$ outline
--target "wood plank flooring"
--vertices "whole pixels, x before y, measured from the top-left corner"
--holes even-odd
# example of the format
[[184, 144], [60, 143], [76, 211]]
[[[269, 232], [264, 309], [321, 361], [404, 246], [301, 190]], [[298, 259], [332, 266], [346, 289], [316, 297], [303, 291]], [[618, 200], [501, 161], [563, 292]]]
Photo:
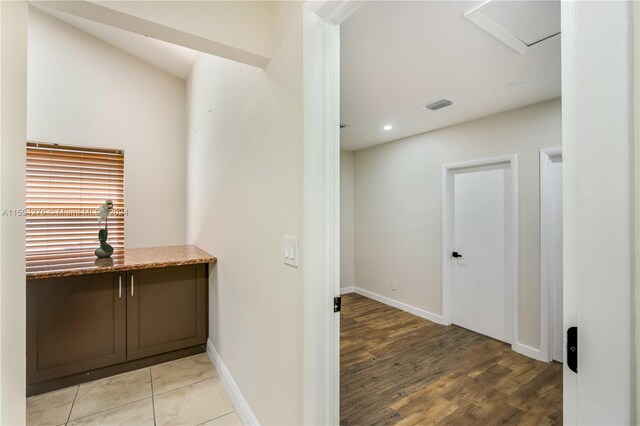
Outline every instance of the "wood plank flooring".
[[546, 425], [562, 423], [562, 366], [558, 363], [542, 363], [516, 353], [506, 344], [457, 326], [442, 326], [356, 294], [347, 294], [342, 297], [341, 329], [341, 425], [350, 425], [484, 425], [503, 424]]

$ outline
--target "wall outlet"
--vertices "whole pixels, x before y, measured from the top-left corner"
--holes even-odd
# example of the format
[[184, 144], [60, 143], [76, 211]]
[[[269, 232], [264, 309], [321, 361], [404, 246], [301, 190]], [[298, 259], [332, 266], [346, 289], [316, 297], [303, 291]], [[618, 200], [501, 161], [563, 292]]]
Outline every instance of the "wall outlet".
[[391, 289], [395, 291], [396, 289], [397, 291], [398, 284], [397, 286], [397, 281], [392, 281], [391, 284]]

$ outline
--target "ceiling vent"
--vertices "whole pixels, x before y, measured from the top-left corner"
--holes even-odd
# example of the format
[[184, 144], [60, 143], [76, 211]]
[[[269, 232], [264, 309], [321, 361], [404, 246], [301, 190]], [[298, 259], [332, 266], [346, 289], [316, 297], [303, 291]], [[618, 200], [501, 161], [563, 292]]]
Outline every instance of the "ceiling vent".
[[449, 100], [445, 99], [441, 99], [443, 100], [440, 100], [424, 106], [426, 109], [434, 111], [437, 110], [447, 107], [453, 104], [453, 102]]
[[495, 1], [489, 0], [465, 12], [463, 16], [476, 25], [520, 54], [524, 54], [532, 48], [560, 41], [560, 0], [546, 1]]

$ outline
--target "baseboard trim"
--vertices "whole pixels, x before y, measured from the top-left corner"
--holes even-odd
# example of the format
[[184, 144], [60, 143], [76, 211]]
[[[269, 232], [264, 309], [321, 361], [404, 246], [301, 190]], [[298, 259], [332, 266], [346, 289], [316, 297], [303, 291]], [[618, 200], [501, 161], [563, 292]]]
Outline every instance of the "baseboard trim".
[[355, 287], [353, 286], [349, 286], [351, 287], [343, 287], [340, 289], [340, 293], [341, 295], [355, 292]]
[[512, 350], [518, 353], [526, 356], [540, 361], [548, 362], [550, 361], [543, 358], [541, 350], [530, 347], [521, 343], [512, 343]]
[[385, 304], [407, 312], [417, 316], [442, 325], [450, 325], [446, 323], [441, 315], [437, 315], [427, 311], [380, 295], [354, 286], [354, 292], [361, 295]]
[[235, 407], [238, 414], [244, 425], [259, 425], [258, 420], [233, 378], [217, 350], [209, 338], [207, 341], [207, 353], [211, 361], [214, 365]]

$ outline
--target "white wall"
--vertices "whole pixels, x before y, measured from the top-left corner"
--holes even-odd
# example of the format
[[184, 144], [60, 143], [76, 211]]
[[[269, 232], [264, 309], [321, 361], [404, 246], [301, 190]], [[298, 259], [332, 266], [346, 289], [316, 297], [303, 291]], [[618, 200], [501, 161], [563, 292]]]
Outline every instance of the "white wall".
[[186, 139], [185, 108], [186, 82], [181, 80], [31, 7], [29, 16], [28, 73], [28, 124], [27, 136], [29, 140], [74, 145], [125, 149], [125, 204], [130, 214], [125, 218], [126, 247], [137, 247], [182, 244], [186, 242]]
[[340, 154], [340, 262], [340, 288], [353, 287], [355, 284], [354, 243], [354, 199], [355, 157], [354, 152], [342, 150]]
[[[24, 207], [26, 118], [27, 62], [27, 3], [22, 1], [10, 2], [0, 2], [0, 38], [1, 42], [0, 53], [1, 102], [0, 107], [0, 211], [7, 209], [19, 209]], [[25, 378], [26, 310], [24, 232], [24, 217], [2, 216], [0, 220], [0, 408], [0, 425], [16, 425], [25, 423]]]
[[[519, 206], [518, 314], [519, 322], [518, 339], [520, 343], [535, 348], [539, 348], [539, 149], [561, 145], [561, 102], [557, 99], [358, 151], [355, 155], [355, 280], [358, 287], [413, 306], [437, 315], [442, 315], [441, 226], [441, 166], [445, 164], [512, 154], [518, 154], [519, 192]], [[392, 280], [398, 282], [398, 291], [392, 291], [390, 284]]]
[[302, 236], [302, 8], [301, 2], [277, 2], [273, 6], [276, 47], [272, 62], [263, 70], [202, 54], [196, 59], [188, 85], [188, 241], [218, 256], [218, 264], [210, 274], [210, 337], [238, 386], [261, 424], [302, 424], [302, 270], [283, 264], [282, 239], [284, 235]]

